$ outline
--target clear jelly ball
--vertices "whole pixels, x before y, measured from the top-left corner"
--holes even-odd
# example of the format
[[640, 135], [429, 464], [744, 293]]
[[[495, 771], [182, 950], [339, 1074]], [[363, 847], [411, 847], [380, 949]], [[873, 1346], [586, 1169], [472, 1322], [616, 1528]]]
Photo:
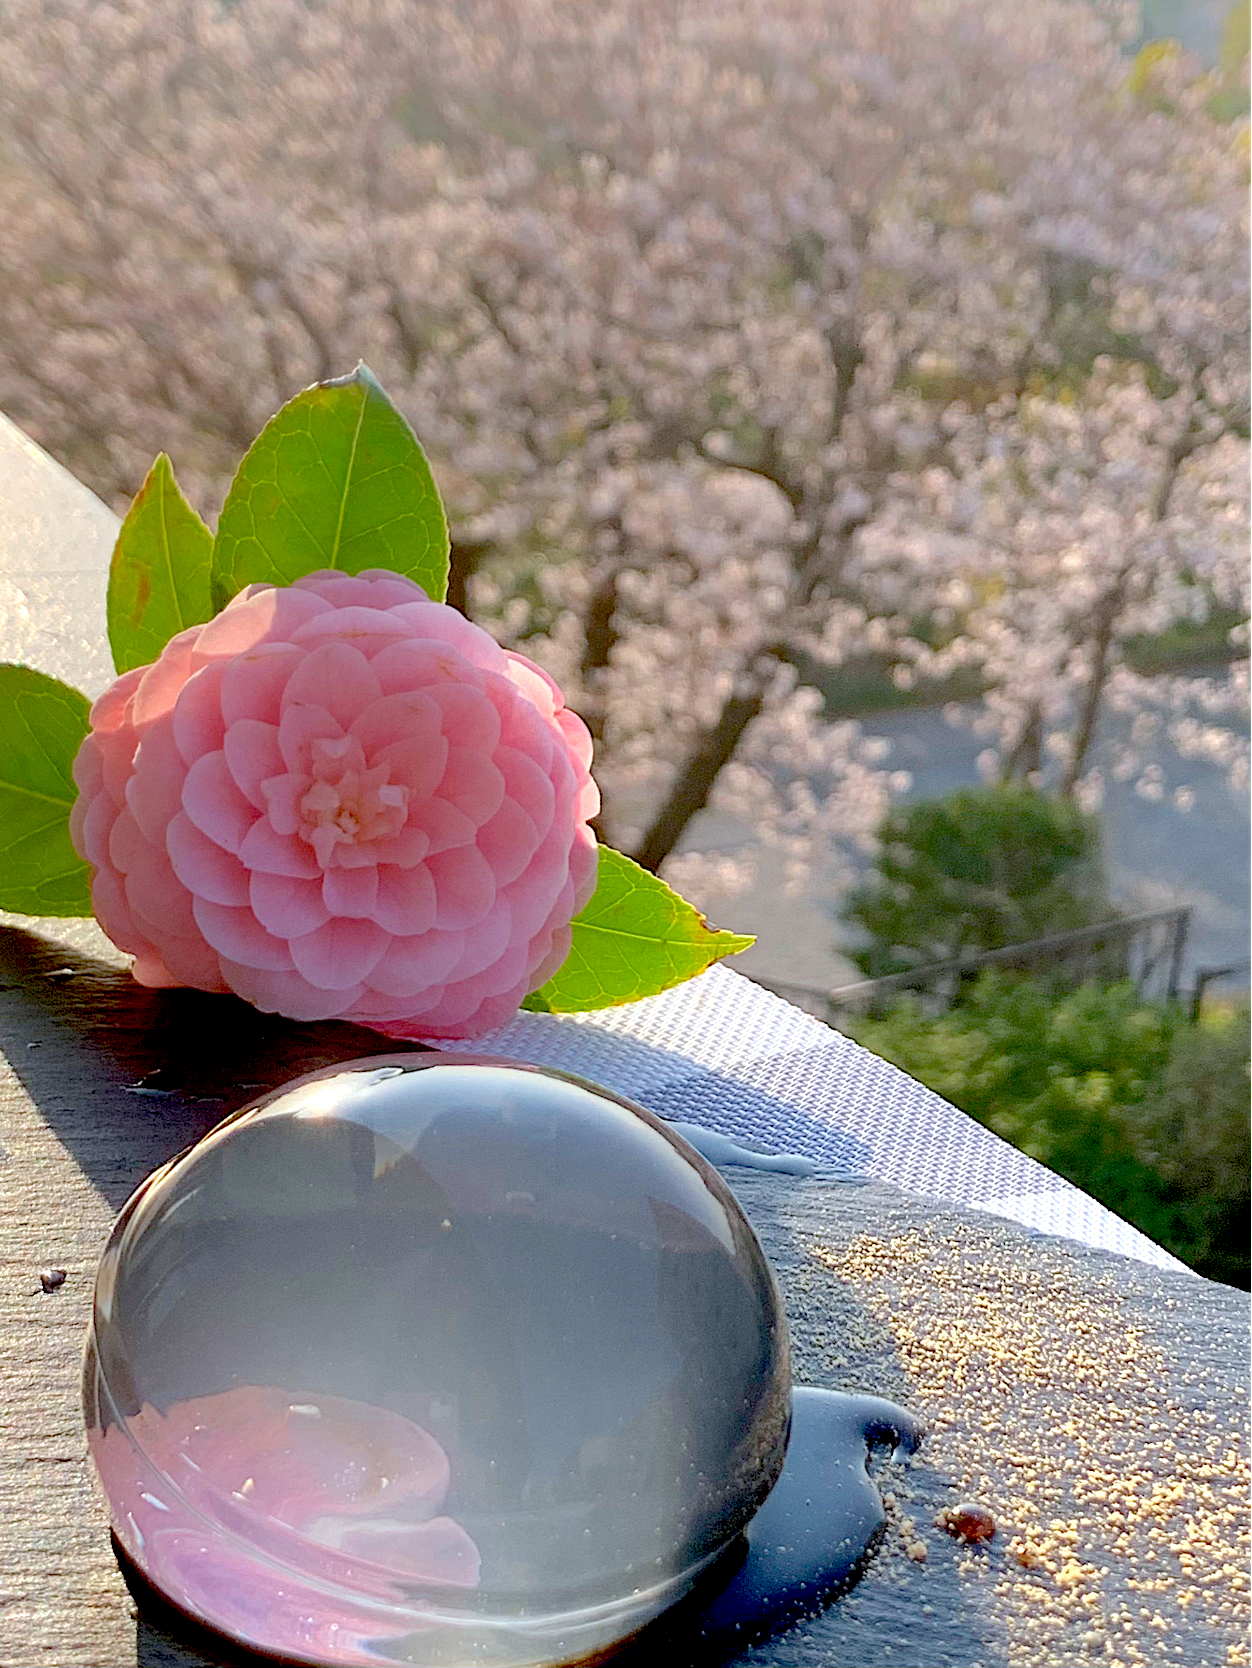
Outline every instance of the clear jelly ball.
[[611, 1647], [675, 1602], [736, 1539], [779, 1477], [791, 1420], [787, 1338], [775, 1281], [751, 1228], [716, 1172], [653, 1116], [577, 1078], [496, 1061], [398, 1054], [355, 1062], [300, 1080], [235, 1115], [146, 1181], [122, 1211], [100, 1265], [85, 1367], [87, 1432], [118, 1540], [137, 1569], [180, 1609], [241, 1641], [295, 1661], [331, 1664], [516, 1665], [572, 1662]]

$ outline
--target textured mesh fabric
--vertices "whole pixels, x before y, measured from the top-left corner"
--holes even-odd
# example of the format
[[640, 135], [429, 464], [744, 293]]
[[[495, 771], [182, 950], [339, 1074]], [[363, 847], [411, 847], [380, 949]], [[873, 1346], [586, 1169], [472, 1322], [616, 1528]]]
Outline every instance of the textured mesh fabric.
[[496, 1055], [563, 1070], [596, 1080], [665, 1118], [698, 1126], [766, 1152], [800, 1154], [838, 1173], [879, 1178], [915, 1194], [991, 1212], [1043, 1233], [1062, 1236], [1164, 1268], [1184, 1267], [1163, 1249], [1068, 1182], [1018, 1151], [897, 1068], [737, 973], [719, 966], [670, 992], [619, 1008], [578, 1015], [520, 1014], [506, 1026], [472, 1043], [442, 1044], [455, 1051]]

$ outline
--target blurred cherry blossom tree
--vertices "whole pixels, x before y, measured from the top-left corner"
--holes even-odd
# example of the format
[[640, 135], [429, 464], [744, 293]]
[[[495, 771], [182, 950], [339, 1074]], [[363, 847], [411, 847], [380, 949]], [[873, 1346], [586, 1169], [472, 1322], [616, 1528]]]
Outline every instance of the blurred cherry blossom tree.
[[[1090, 804], [1100, 791], [1092, 744], [1103, 711], [1131, 711], [1141, 739], [1163, 725], [1194, 755], [1231, 752], [1223, 715], [1246, 700], [1245, 678], [1147, 679], [1129, 670], [1123, 639], [1219, 608], [1246, 613], [1248, 418], [1246, 123], [1216, 111], [1210, 77], [1172, 48], [1126, 56], [1135, 21], [1124, 8], [1057, 0], [633, 0], [589, 7], [506, 0], [417, 7], [406, 0], [5, 0], [0, 89], [0, 406], [109, 500], [121, 505], [160, 448], [207, 513], [262, 421], [300, 386], [369, 361], [430, 450], [454, 526], [454, 601], [550, 667], [595, 732], [607, 838], [700, 890], [692, 859], [673, 855], [693, 816], [709, 803], [739, 813], [795, 877], [836, 838], [867, 839], [894, 785], [875, 747], [796, 672], [879, 657], [900, 683], [959, 674], [985, 693], [988, 774], [1048, 780]], [[741, 861], [701, 858], [704, 884], [734, 883]], [[1143, 774], [1133, 747], [1112, 768]]]

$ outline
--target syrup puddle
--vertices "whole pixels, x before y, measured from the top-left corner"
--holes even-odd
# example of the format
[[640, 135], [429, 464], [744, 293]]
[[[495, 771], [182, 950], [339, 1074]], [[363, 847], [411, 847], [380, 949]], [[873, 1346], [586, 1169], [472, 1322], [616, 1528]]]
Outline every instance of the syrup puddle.
[[688, 1662], [709, 1668], [817, 1613], [856, 1582], [886, 1523], [883, 1505], [868, 1468], [877, 1452], [913, 1454], [922, 1440], [922, 1428], [908, 1412], [885, 1400], [800, 1387], [793, 1390], [793, 1421], [786, 1461], [778, 1482], [745, 1531], [740, 1548], [728, 1554], [718, 1571], [740, 1560], [729, 1580], [712, 1594], [707, 1585], [638, 1635], [620, 1664], [626, 1668], [649, 1661]]

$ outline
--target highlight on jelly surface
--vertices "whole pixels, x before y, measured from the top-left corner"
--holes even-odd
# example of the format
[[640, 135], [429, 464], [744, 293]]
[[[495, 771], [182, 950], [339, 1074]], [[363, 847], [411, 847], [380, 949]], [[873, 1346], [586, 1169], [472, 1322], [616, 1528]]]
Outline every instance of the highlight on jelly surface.
[[138, 1571], [179, 1609], [251, 1646], [300, 1663], [507, 1667], [576, 1661], [611, 1648], [669, 1609], [736, 1543], [783, 1470], [791, 1412], [787, 1337], [775, 1281], [751, 1228], [718, 1174], [656, 1118], [578, 1079], [499, 1062], [406, 1054], [358, 1062], [306, 1078], [238, 1113], [146, 1182], [123, 1210], [101, 1262], [85, 1368], [87, 1431], [119, 1544]]

